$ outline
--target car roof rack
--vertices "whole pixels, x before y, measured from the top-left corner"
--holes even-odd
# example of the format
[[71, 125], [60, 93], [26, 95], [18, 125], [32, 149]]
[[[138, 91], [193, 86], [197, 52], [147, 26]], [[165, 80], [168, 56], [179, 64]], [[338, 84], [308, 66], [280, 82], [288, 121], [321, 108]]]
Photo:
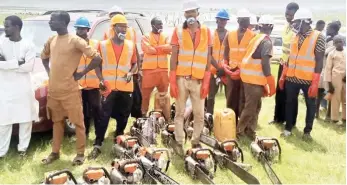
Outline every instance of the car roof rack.
[[[103, 12], [108, 13], [104, 10], [88, 9], [82, 9], [84, 10], [65, 10], [66, 12], [71, 13], [105, 13]], [[61, 11], [59, 10], [51, 10], [50, 11], [46, 11], [46, 12], [42, 14], [44, 15], [49, 15], [56, 11]]]

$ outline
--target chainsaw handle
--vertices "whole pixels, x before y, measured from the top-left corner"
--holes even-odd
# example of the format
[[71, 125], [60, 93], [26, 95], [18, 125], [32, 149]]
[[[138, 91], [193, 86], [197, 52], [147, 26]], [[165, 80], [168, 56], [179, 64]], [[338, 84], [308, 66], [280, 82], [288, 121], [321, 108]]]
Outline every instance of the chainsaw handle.
[[47, 180], [53, 179], [53, 177], [63, 174], [67, 174], [74, 183], [75, 184], [77, 185], [77, 182], [75, 178], [71, 172], [69, 170], [65, 169], [60, 171], [59, 171], [49, 175], [46, 179], [46, 183], [47, 184], [50, 184], [48, 183], [47, 182], [49, 181]]
[[[217, 168], [216, 157], [212, 150], [208, 148], [202, 148], [198, 149], [194, 152], [192, 152], [192, 157], [195, 161], [196, 160], [196, 156], [195, 154], [200, 151], [208, 151], [212, 157], [212, 158], [214, 162], [214, 172], [216, 172]], [[188, 154], [188, 150], [186, 154], [187, 156]]]
[[240, 148], [238, 142], [236, 140], [230, 139], [231, 140], [226, 140], [221, 143], [220, 146], [221, 149], [223, 149], [221, 150], [225, 152], [223, 147], [222, 146], [226, 143], [231, 142], [235, 144], [235, 146], [239, 151], [241, 155], [241, 160], [243, 164], [244, 160], [244, 157], [242, 149]]
[[159, 113], [162, 115], [163, 115], [163, 111], [161, 110], [153, 110], [148, 113], [149, 117], [153, 114], [152, 113], [158, 112]]
[[99, 169], [103, 170], [103, 171], [105, 175], [110, 181], [111, 184], [113, 184], [112, 180], [108, 171], [103, 167], [88, 167], [87, 171], [88, 170], [101, 170]]
[[272, 138], [276, 143], [279, 149], [279, 161], [281, 161], [281, 154], [282, 150], [281, 152], [281, 147], [279, 143], [278, 139], [274, 138]]

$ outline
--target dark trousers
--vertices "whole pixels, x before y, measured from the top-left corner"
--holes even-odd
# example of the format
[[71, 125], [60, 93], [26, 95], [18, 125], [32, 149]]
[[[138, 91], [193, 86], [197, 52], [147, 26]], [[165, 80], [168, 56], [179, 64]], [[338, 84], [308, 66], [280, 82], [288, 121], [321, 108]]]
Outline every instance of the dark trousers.
[[275, 104], [274, 121], [281, 123], [285, 122], [285, 116], [286, 110], [285, 111], [286, 104], [285, 106], [286, 96], [286, 91], [279, 88], [279, 83], [278, 83], [282, 73], [283, 69], [283, 65], [280, 65], [279, 67], [278, 74], [277, 83], [275, 99]]
[[105, 136], [111, 115], [112, 114], [115, 118], [117, 123], [116, 126], [115, 136], [121, 135], [124, 134], [124, 131], [127, 125], [128, 119], [131, 111], [132, 103], [132, 92], [112, 91], [107, 98], [103, 101], [102, 102], [102, 107], [103, 113], [101, 118], [100, 127], [96, 134], [96, 139], [94, 145], [101, 146]]
[[241, 109], [240, 105], [242, 100], [241, 99], [242, 86], [240, 85], [242, 84], [241, 80], [233, 80], [228, 77], [227, 84], [227, 108], [228, 108], [232, 109], [235, 113], [236, 119], [236, 123], [238, 123], [238, 118], [240, 117]]
[[321, 103], [325, 95], [325, 89], [323, 88], [319, 88], [318, 91], [318, 96], [316, 100], [316, 118], [319, 118], [319, 114], [320, 108]]
[[100, 89], [91, 89], [89, 90], [82, 90], [83, 111], [84, 116], [84, 120], [86, 135], [90, 134], [89, 133], [91, 119], [93, 118], [95, 130], [95, 134], [99, 128], [102, 111], [101, 106], [101, 96], [99, 90]]
[[132, 94], [132, 102], [131, 113], [131, 117], [138, 118], [142, 117], [142, 112], [141, 108], [142, 104], [142, 96], [140, 86], [141, 88], [140, 83], [139, 77], [138, 75], [134, 75], [133, 79], [134, 85], [134, 90]]
[[[211, 76], [210, 83], [210, 87], [209, 92], [206, 103], [207, 111], [207, 112], [212, 114], [212, 116], [214, 112], [215, 98], [215, 97], [218, 91], [220, 85], [218, 84], [216, 84], [216, 79], [212, 74]], [[225, 90], [225, 96], [227, 96], [226, 88], [224, 88]]]
[[287, 97], [286, 98], [286, 122], [285, 129], [289, 131], [291, 131], [297, 118], [297, 114], [296, 107], [298, 100], [298, 96], [301, 89], [304, 93], [305, 100], [306, 106], [306, 120], [305, 118], [306, 125], [304, 129], [304, 133], [310, 133], [312, 129], [316, 108], [316, 98], [309, 98], [308, 95], [308, 90], [310, 86], [310, 85], [294, 83], [289, 81], [286, 81], [286, 86], [285, 88]]

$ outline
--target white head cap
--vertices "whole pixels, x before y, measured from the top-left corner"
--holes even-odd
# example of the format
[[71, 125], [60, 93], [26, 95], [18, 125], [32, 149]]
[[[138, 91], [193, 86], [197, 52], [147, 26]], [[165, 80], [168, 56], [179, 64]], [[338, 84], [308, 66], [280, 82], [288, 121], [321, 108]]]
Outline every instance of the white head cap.
[[109, 13], [109, 15], [113, 13], [119, 12], [123, 14], [125, 13], [123, 12], [122, 8], [118, 7], [120, 6], [114, 5], [109, 11], [108, 15]]
[[270, 15], [266, 14], [268, 15], [262, 15], [260, 18], [258, 23], [259, 25], [264, 24], [273, 25], [274, 23], [274, 18]]
[[309, 9], [303, 8], [301, 8], [295, 13], [293, 21], [295, 20], [299, 20], [312, 19], [313, 15], [312, 17], [312, 13]]
[[251, 16], [250, 12], [246, 9], [244, 8], [242, 9], [240, 9], [237, 13], [237, 18], [250, 18]]
[[185, 0], [183, 4], [183, 8], [182, 6], [183, 11], [187, 11], [197, 9], [201, 8], [200, 7], [197, 1], [198, 0]]
[[252, 14], [251, 15], [250, 20], [250, 24], [253, 25], [257, 25], [258, 23], [256, 15]]

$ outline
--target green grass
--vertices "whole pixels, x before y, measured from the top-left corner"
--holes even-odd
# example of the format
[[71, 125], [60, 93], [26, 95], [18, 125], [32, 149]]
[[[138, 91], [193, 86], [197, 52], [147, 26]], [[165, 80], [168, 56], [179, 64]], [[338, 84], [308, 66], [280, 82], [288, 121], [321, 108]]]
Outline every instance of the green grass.
[[[268, 125], [268, 122], [273, 118], [274, 98], [264, 98], [257, 130], [258, 135], [263, 136], [269, 136], [278, 137], [283, 151], [281, 163], [274, 164], [273, 168], [283, 183], [302, 184], [300, 183], [319, 184], [346, 184], [346, 155], [345, 151], [346, 143], [346, 136], [345, 129], [329, 123], [325, 123], [321, 121], [315, 121], [312, 133], [314, 141], [310, 143], [302, 142], [301, 137], [305, 121], [305, 106], [302, 99], [300, 100], [299, 111], [297, 126], [293, 131], [294, 135], [287, 139], [280, 138], [279, 136], [283, 128], [280, 126]], [[103, 166], [110, 170], [110, 165], [113, 159], [111, 155], [112, 139], [112, 132], [115, 128], [115, 121], [113, 119], [107, 132], [102, 155], [95, 161], [86, 161], [84, 165], [77, 167], [71, 166], [71, 161], [75, 155], [75, 145], [74, 138], [65, 137], [61, 153], [61, 159], [48, 166], [43, 166], [40, 161], [51, 152], [51, 137], [50, 133], [38, 134], [33, 135], [27, 158], [21, 159], [16, 152], [17, 137], [12, 139], [10, 151], [4, 159], [0, 160], [0, 183], [4, 184], [37, 183], [43, 180], [45, 172], [54, 170], [67, 169], [71, 170], [76, 177], [80, 178], [84, 169], [89, 166]], [[251, 141], [247, 140], [243, 140], [240, 145], [244, 151], [245, 159], [245, 163], [253, 165], [251, 173], [259, 179], [262, 184], [271, 184], [261, 165], [250, 155], [249, 145]], [[187, 184], [200, 183], [191, 179], [185, 172], [183, 166], [183, 160], [178, 158], [174, 158], [168, 172], [169, 176], [181, 183]], [[242, 183], [236, 176], [229, 171], [218, 168], [214, 179], [215, 183], [225, 184]], [[224, 95], [218, 94], [215, 110], [221, 109], [225, 107], [225, 102]], [[88, 141], [86, 154], [92, 150], [92, 144], [95, 137], [92, 133]], [[277, 74], [278, 65], [272, 65], [273, 74]], [[133, 119], [129, 119], [128, 130], [131, 125]], [[189, 144], [185, 146], [188, 148]]]

